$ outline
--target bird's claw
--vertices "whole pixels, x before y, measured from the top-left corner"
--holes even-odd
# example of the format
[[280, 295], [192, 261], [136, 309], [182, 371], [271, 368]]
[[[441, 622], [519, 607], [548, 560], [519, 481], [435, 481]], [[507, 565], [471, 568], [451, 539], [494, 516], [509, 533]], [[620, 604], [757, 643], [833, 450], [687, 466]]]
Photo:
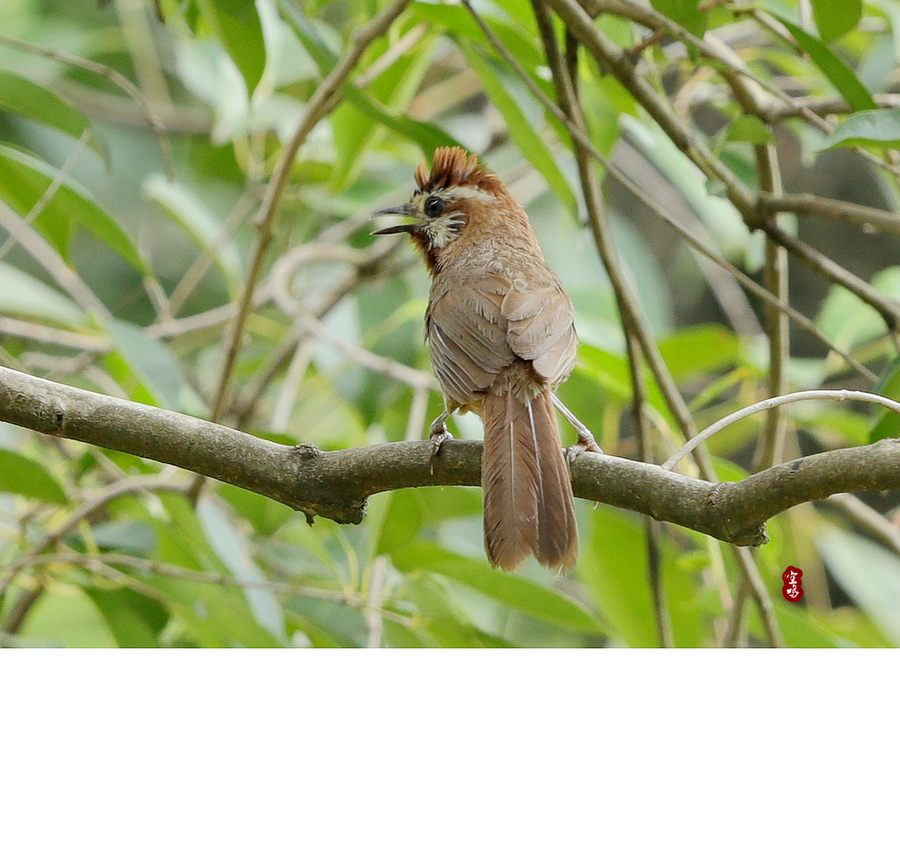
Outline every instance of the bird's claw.
[[566, 461], [571, 466], [572, 461], [578, 456], [585, 452], [592, 452], [596, 454], [605, 454], [599, 446], [590, 431], [586, 431], [586, 433], [579, 436], [577, 443], [565, 449]]
[[447, 441], [453, 439], [453, 436], [447, 428], [443, 421], [433, 423], [429, 431], [429, 438], [431, 445], [430, 472], [434, 474], [434, 462], [443, 444]]

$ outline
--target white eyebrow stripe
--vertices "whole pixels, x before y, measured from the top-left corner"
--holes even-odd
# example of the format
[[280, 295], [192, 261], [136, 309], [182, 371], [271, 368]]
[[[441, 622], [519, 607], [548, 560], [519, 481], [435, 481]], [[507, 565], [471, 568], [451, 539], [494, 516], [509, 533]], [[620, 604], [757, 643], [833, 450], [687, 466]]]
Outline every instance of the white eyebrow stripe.
[[471, 186], [453, 186], [440, 191], [436, 191], [436, 195], [450, 199], [473, 199], [481, 201], [490, 202], [495, 200], [494, 195], [480, 188]]

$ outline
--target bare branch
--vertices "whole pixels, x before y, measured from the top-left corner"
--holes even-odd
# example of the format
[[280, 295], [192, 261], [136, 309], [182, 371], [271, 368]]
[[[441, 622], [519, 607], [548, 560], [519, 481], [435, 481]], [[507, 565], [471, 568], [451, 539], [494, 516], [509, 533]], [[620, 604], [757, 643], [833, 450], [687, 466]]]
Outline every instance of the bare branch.
[[[53, 436], [74, 439], [184, 468], [264, 495], [306, 513], [311, 521], [316, 514], [343, 523], [361, 523], [369, 495], [414, 486], [480, 485], [481, 442], [455, 440], [444, 444], [432, 467], [432, 444], [428, 441], [401, 442], [324, 453], [311, 444], [288, 447], [194, 417], [101, 395], [0, 367], [0, 419]], [[737, 545], [760, 545], [767, 541], [764, 524], [769, 518], [799, 503], [823, 499], [837, 492], [900, 489], [900, 440], [885, 440], [872, 445], [843, 449], [798, 459], [758, 473], [738, 483], [712, 483], [671, 472], [654, 465], [605, 455], [582, 454], [571, 461], [575, 496], [623, 508], [691, 529]]]

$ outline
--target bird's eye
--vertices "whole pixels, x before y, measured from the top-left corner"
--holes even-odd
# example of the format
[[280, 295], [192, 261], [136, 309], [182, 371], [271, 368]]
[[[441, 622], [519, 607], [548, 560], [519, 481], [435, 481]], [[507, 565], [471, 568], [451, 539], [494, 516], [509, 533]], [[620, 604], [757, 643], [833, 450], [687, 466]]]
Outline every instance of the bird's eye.
[[441, 198], [437, 196], [431, 196], [425, 201], [424, 209], [426, 216], [430, 218], [435, 218], [442, 213], [445, 204]]

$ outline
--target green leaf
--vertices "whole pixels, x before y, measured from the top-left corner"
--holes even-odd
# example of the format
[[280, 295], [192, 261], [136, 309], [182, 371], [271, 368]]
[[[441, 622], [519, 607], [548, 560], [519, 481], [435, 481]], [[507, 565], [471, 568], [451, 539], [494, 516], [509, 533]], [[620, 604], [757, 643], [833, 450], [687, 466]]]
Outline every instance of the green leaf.
[[849, 65], [829, 48], [823, 41], [783, 18], [778, 18], [808, 55], [813, 62], [846, 100], [854, 111], [875, 110], [876, 105], [871, 95]]
[[866, 146], [877, 146], [892, 148], [900, 146], [900, 109], [876, 109], [856, 113], [841, 121], [825, 138], [820, 146], [822, 150], [843, 147]]
[[125, 648], [144, 648], [159, 647], [159, 634], [169, 619], [169, 612], [161, 603], [129, 588], [103, 589], [88, 587], [83, 589], [85, 594], [95, 605], [106, 623], [118, 646]]
[[748, 142], [752, 144], [766, 144], [775, 142], [775, 138], [768, 126], [758, 116], [748, 115], [741, 115], [733, 121], [728, 127], [725, 138], [726, 141], [733, 141]]
[[[900, 415], [886, 408], [877, 410], [870, 433], [869, 439], [871, 443], [884, 439], [900, 437]], [[878, 384], [873, 388], [874, 392], [896, 401], [900, 401], [900, 355], [890, 363], [882, 374]]]
[[825, 562], [837, 580], [858, 605], [893, 643], [900, 644], [900, 564], [900, 557], [895, 553], [867, 539], [849, 533], [835, 526], [817, 534], [815, 542]]
[[144, 521], [132, 520], [104, 522], [90, 528], [94, 542], [99, 548], [144, 557], [150, 557], [156, 544], [156, 537], [152, 527]]
[[[460, 610], [453, 604], [447, 591], [439, 581], [427, 575], [419, 574], [408, 578], [403, 585], [403, 600], [413, 604], [418, 610], [418, 617], [423, 625], [414, 632], [418, 635], [418, 644], [436, 645], [440, 647], [494, 647], [505, 643], [496, 637], [491, 637], [474, 627]], [[392, 622], [385, 620], [385, 627]]]
[[[291, 508], [266, 496], [227, 484], [221, 483], [217, 488], [217, 492], [242, 518], [250, 523], [256, 533], [268, 537], [273, 535], [296, 514]], [[295, 445], [296, 440], [292, 438], [283, 438], [287, 445]], [[255, 432], [259, 436], [265, 436]]]
[[278, 597], [268, 584], [265, 576], [251, 557], [248, 543], [241, 534], [239, 529], [210, 498], [205, 498], [197, 505], [197, 514], [211, 548], [242, 586], [248, 602], [259, 624], [283, 642], [287, 643], [284, 616]]
[[431, 154], [437, 147], [459, 145], [459, 141], [432, 124], [412, 120], [402, 115], [393, 115], [370, 99], [365, 96], [363, 92], [351, 85], [345, 85], [344, 89], [346, 98], [350, 103], [388, 128], [419, 145], [426, 154]]
[[0, 70], [0, 108], [16, 114], [64, 133], [75, 139], [80, 139], [88, 132], [86, 144], [102, 158], [107, 158], [103, 146], [86, 116], [40, 84], [5, 70]]
[[[884, 330], [884, 321], [869, 305], [849, 293], [842, 286], [832, 286], [824, 304], [816, 318], [816, 325], [826, 337], [839, 347], [848, 351], [882, 334]], [[893, 293], [889, 293], [893, 298], [898, 296]], [[880, 286], [879, 291], [884, 291]]]
[[850, 32], [858, 25], [862, 15], [862, 0], [811, 0], [813, 15], [819, 34], [824, 42], [831, 42]]
[[391, 492], [389, 505], [377, 539], [377, 547], [374, 554], [389, 554], [411, 543], [419, 536], [425, 517], [425, 505], [416, 488]]
[[647, 549], [642, 526], [637, 520], [609, 507], [601, 505], [591, 513], [591, 531], [588, 543], [582, 550], [579, 571], [605, 621], [610, 624], [614, 635], [632, 647], [658, 647], [660, 643], [656, 630], [651, 591], [648, 583]]
[[700, 39], [706, 31], [707, 21], [707, 14], [701, 10], [698, 0], [651, 0], [653, 6], [660, 14], [664, 15]]
[[32, 321], [43, 321], [70, 327], [84, 324], [87, 318], [83, 310], [72, 302], [64, 295], [38, 279], [4, 262], [0, 262], [0, 312], [9, 316], [18, 317]]
[[266, 50], [261, 23], [254, 4], [231, 4], [232, 9], [226, 9], [221, 2], [211, 2], [204, 5], [205, 14], [213, 17], [222, 42], [245, 81], [248, 94], [252, 94], [262, 78], [266, 63]]
[[[785, 603], [779, 593], [779, 598], [774, 602], [777, 621], [782, 633], [785, 645], [789, 648], [825, 648], [846, 647], [847, 643], [834, 635], [810, 618], [805, 608], [792, 604]], [[756, 610], [752, 611], [748, 625], [753, 634], [759, 636], [764, 635], [764, 628]]]
[[892, 647], [890, 643], [870, 618], [863, 612], [850, 606], [845, 606], [838, 609], [829, 611], [808, 611], [809, 618], [829, 634], [836, 637], [844, 643], [867, 648], [877, 648]]
[[122, 356], [159, 406], [176, 410], [181, 408], [189, 390], [177, 360], [165, 344], [147, 334], [143, 329], [126, 322], [112, 319], [104, 322], [104, 327]]
[[14, 494], [45, 502], [64, 505], [69, 502], [63, 487], [47, 472], [41, 463], [11, 450], [0, 448], [0, 490]]
[[27, 639], [38, 639], [55, 646], [83, 648], [104, 648], [115, 647], [115, 641], [104, 618], [92, 602], [79, 587], [55, 583], [45, 591], [29, 614], [19, 635]]
[[580, 347], [576, 373], [583, 372], [602, 393], [622, 402], [631, 400], [632, 390], [628, 370], [628, 364], [622, 355], [612, 353], [598, 347], [585, 344]]
[[363, 614], [345, 604], [336, 601], [298, 596], [289, 601], [290, 614], [289, 618], [297, 617], [302, 618], [306, 626], [300, 627], [317, 646], [330, 647], [364, 647], [366, 643], [367, 629]]
[[518, 575], [495, 570], [485, 563], [453, 554], [435, 545], [424, 543], [416, 543], [393, 553], [393, 560], [398, 569], [409, 572], [421, 570], [438, 574], [475, 590], [518, 611], [545, 622], [571, 631], [593, 635], [603, 634], [603, 628], [596, 616], [579, 603], [555, 590]]
[[[343, 190], [354, 179], [372, 151], [388, 132], [378, 113], [366, 111], [358, 102], [347, 100], [332, 113], [330, 125], [338, 158], [330, 181], [332, 190]], [[421, 89], [422, 80], [433, 63], [434, 36], [427, 35], [417, 40], [415, 46], [393, 62], [366, 86], [365, 95], [374, 105], [383, 106], [383, 112], [393, 117], [404, 116], [410, 103]], [[383, 38], [372, 49], [389, 50]]]
[[60, 179], [58, 170], [31, 155], [6, 145], [0, 145], [0, 196], [22, 216], [29, 214], [55, 181], [59, 181], [58, 187], [50, 198], [41, 204], [40, 212], [32, 219], [32, 224], [61, 255], [67, 258], [74, 228], [82, 226], [118, 253], [143, 274], [149, 274], [150, 270], [131, 240], [120, 228], [115, 220], [103, 210], [86, 190], [69, 177]]
[[542, 136], [537, 121], [543, 115], [539, 109], [531, 112], [527, 117], [523, 106], [533, 99], [521, 83], [511, 77], [507, 78], [503, 75], [502, 68], [481, 56], [479, 51], [462, 43], [461, 47], [471, 67], [478, 77], [491, 101], [504, 117], [509, 134], [522, 153], [543, 176], [553, 192], [573, 216], [577, 218], [578, 210], [577, 200], [570, 186], [558, 167], [546, 137]]
[[665, 362], [676, 380], [733, 366], [738, 362], [740, 350], [740, 340], [732, 331], [720, 325], [699, 325], [682, 328], [659, 341], [658, 346]]
[[[411, 21], [421, 21], [433, 25], [438, 32], [457, 38], [462, 38], [481, 45], [486, 49], [494, 50], [478, 24], [470, 14], [460, 6], [441, 3], [418, 2], [413, 4], [410, 10]], [[535, 69], [545, 63], [542, 52], [538, 50], [536, 40], [515, 26], [520, 21], [515, 21], [513, 25], [491, 14], [492, 9], [488, 6], [480, 12], [490, 27], [514, 57], [527, 69]], [[526, 20], [533, 21], [533, 13], [528, 8]]]

